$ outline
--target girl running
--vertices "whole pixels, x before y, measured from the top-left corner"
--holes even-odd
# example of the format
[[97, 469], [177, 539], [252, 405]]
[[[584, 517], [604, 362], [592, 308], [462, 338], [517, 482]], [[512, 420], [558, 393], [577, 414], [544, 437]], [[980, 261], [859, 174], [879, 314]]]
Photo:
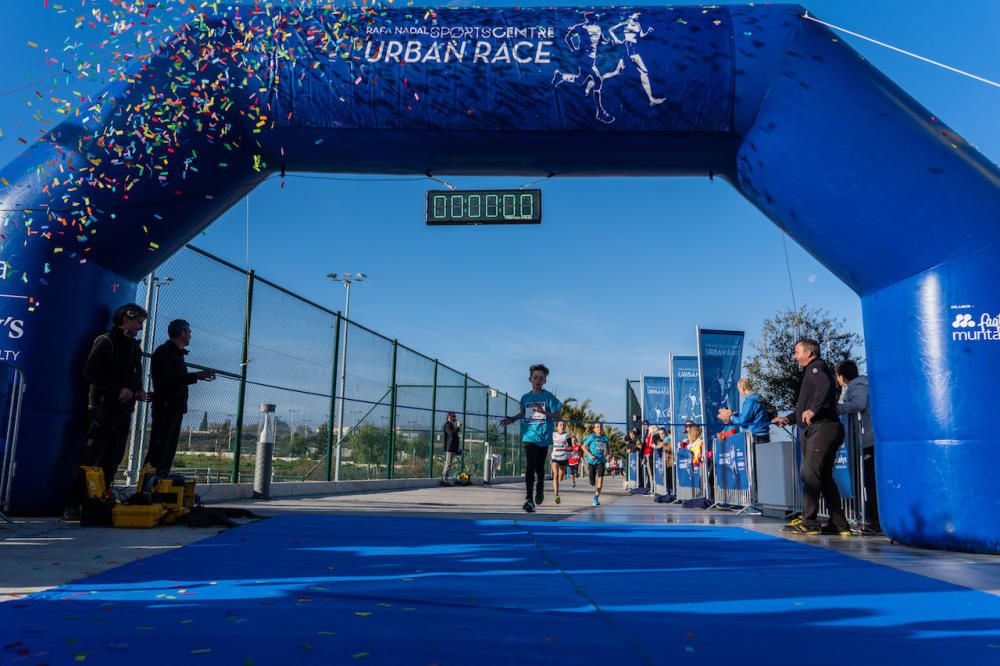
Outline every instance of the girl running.
[[551, 465], [554, 500], [556, 504], [561, 504], [560, 489], [560, 482], [565, 478], [571, 444], [571, 435], [566, 432], [566, 425], [564, 421], [558, 421], [556, 424], [556, 431], [553, 435], [553, 441], [551, 455]]
[[576, 481], [579, 474], [579, 470], [580, 458], [582, 454], [582, 448], [578, 440], [575, 436], [572, 436], [572, 445], [570, 449], [568, 460], [568, 466], [572, 487], [576, 488]]
[[593, 500], [593, 506], [600, 506], [599, 498], [602, 491], [608, 447], [608, 438], [603, 435], [603, 428], [601, 423], [596, 423], [593, 427], [593, 432], [584, 439], [583, 446], [583, 451], [589, 467], [589, 476], [591, 485], [595, 487], [595, 494]]

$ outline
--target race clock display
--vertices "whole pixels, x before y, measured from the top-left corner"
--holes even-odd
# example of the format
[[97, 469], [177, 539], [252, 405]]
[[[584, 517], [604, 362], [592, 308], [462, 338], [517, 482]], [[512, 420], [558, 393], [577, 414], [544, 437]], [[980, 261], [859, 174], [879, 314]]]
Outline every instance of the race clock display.
[[427, 225], [475, 225], [498, 224], [539, 224], [541, 220], [541, 189], [520, 189], [518, 190], [433, 190], [427, 192], [425, 217]]

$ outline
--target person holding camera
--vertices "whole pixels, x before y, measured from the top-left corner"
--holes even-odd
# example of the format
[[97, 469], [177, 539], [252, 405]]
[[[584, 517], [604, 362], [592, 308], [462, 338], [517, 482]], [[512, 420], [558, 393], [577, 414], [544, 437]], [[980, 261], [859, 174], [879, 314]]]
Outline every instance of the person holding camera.
[[150, 368], [154, 391], [151, 396], [152, 420], [149, 449], [144, 464], [153, 466], [159, 476], [169, 475], [176, 452], [183, 418], [187, 410], [189, 392], [188, 387], [200, 380], [213, 381], [216, 374], [209, 369], [189, 373], [184, 357], [189, 353], [187, 349], [191, 341], [191, 328], [187, 321], [178, 319], [170, 322], [168, 326], [169, 339], [158, 347], [152, 354]]
[[461, 423], [456, 420], [456, 414], [453, 412], [447, 412], [446, 421], [443, 427], [445, 458], [440, 485], [445, 486], [449, 486], [448, 477], [455, 459], [461, 453], [460, 433], [461, 427]]

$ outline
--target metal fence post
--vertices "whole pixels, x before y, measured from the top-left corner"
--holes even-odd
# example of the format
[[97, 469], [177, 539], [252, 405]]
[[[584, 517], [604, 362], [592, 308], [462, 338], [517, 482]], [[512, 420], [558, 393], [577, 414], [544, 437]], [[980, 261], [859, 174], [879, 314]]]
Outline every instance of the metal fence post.
[[434, 365], [434, 372], [432, 390], [431, 421], [429, 444], [428, 467], [428, 478], [433, 478], [433, 461], [434, 443], [436, 432], [436, 417], [437, 395], [439, 361], [435, 358]]
[[[330, 408], [328, 418], [328, 430], [326, 460], [326, 481], [332, 480], [333, 474], [333, 455], [335, 419], [337, 396], [337, 387], [341, 326], [342, 314], [338, 312], [336, 316], [336, 323], [334, 329], [333, 365], [331, 376], [331, 393]], [[339, 438], [339, 433], [335, 436]]]
[[242, 349], [240, 379], [236, 420], [236, 432], [233, 456], [232, 483], [239, 483], [240, 473], [241, 441], [243, 430], [244, 407], [248, 367], [249, 341], [251, 326], [251, 320], [255, 274], [254, 270], [250, 269], [247, 273], [247, 284], [244, 333]]
[[387, 451], [386, 471], [387, 479], [393, 478], [393, 473], [395, 458], [396, 426], [397, 384], [397, 372], [398, 340], [393, 340], [391, 379], [390, 409], [389, 422], [389, 433]]
[[[147, 421], [149, 410], [149, 403], [140, 402], [133, 414], [131, 439], [126, 472], [126, 478], [127, 484], [131, 484], [138, 478], [138, 473], [142, 466], [143, 446], [145, 438], [145, 425]], [[150, 358], [153, 348], [155, 332], [155, 318], [151, 324], [143, 328], [140, 344], [140, 348], [143, 353], [141, 376], [144, 389], [151, 389], [150, 366]], [[145, 309], [148, 314], [152, 311], [153, 285], [156, 278], [155, 271], [146, 276], [147, 286], [145, 301]]]
[[462, 421], [461, 434], [463, 457], [463, 462], [464, 464], [464, 459], [467, 425], [467, 408], [468, 386], [468, 373], [464, 373], [463, 394]]
[[486, 386], [486, 415], [485, 424], [483, 427], [483, 448], [486, 449], [483, 453], [483, 479], [488, 479], [489, 477], [486, 473], [486, 464], [488, 460], [492, 466], [492, 458], [489, 456], [493, 454], [492, 447], [490, 447], [490, 387]]

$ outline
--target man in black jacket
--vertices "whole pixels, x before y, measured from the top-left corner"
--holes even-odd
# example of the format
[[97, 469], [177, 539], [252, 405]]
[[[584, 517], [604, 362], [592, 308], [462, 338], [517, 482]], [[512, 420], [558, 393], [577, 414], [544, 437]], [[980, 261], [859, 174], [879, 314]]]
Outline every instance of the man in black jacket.
[[[803, 339], [796, 343], [794, 357], [799, 366], [805, 369], [798, 396], [796, 408], [792, 414], [774, 419], [777, 425], [799, 424], [801, 428], [802, 459], [800, 473], [804, 489], [805, 501], [802, 517], [786, 525], [782, 531], [799, 534], [827, 534], [845, 536], [852, 535], [842, 507], [840, 495], [833, 477], [834, 462], [837, 450], [844, 439], [844, 430], [837, 413], [837, 386], [831, 370], [819, 357], [819, 345], [815, 340]], [[820, 494], [824, 498], [831, 521], [822, 528], [817, 519]]]
[[153, 383], [152, 404], [152, 422], [149, 448], [144, 464], [153, 466], [159, 475], [169, 474], [177, 448], [183, 417], [187, 410], [188, 386], [200, 380], [212, 381], [216, 376], [213, 371], [188, 372], [184, 357], [188, 352], [186, 348], [191, 342], [191, 331], [189, 323], [184, 320], [173, 320], [168, 326], [169, 340], [160, 345], [152, 354], [150, 370]]
[[79, 466], [98, 466], [103, 469], [105, 486], [104, 493], [111, 488], [117, 469], [125, 454], [132, 415], [137, 400], [145, 400], [141, 378], [141, 350], [136, 338], [148, 316], [145, 310], [136, 304], [130, 303], [118, 308], [113, 317], [111, 331], [96, 338], [85, 364], [84, 375], [89, 385], [88, 398], [89, 425], [86, 440], [75, 471], [64, 517], [70, 520], [78, 519], [80, 504], [83, 498], [83, 477]]
[[461, 449], [460, 436], [461, 423], [456, 420], [456, 416], [454, 412], [449, 412], [446, 417], [446, 421], [443, 427], [445, 458], [440, 485], [450, 485], [447, 480], [455, 458], [459, 453]]

